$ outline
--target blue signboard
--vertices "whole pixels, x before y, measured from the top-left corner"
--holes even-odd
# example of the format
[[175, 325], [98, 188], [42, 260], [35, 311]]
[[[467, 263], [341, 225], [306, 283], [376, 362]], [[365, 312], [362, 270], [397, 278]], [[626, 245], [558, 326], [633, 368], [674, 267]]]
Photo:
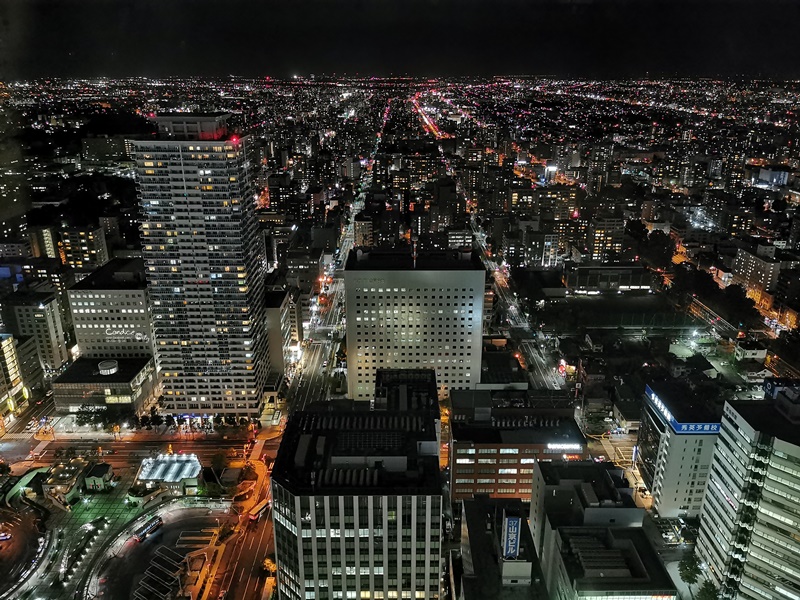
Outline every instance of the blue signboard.
[[646, 386], [645, 394], [648, 402], [666, 421], [676, 434], [715, 434], [720, 432], [720, 423], [681, 423], [676, 420], [668, 408], [658, 397], [649, 386]]
[[513, 517], [505, 516], [504, 521], [502, 538], [503, 556], [506, 559], [515, 559], [519, 556], [521, 520], [521, 517]]

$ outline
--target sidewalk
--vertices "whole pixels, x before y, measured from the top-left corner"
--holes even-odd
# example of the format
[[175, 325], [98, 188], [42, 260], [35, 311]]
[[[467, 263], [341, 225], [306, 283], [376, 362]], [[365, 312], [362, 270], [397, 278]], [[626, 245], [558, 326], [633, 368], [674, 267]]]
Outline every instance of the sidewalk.
[[227, 437], [231, 439], [244, 439], [248, 438], [248, 432], [241, 427], [229, 426], [218, 427], [211, 432], [201, 431], [194, 431], [188, 434], [177, 430], [170, 432], [165, 424], [148, 430], [144, 428], [136, 429], [123, 428], [117, 433], [113, 433], [90, 426], [79, 426], [67, 421], [68, 417], [59, 417], [54, 420], [54, 433], [41, 434], [34, 434], [34, 438], [40, 441], [59, 441], [90, 440], [94, 442], [109, 441], [129, 441], [133, 439], [144, 441], [162, 441], [214, 439], [223, 439]]
[[[694, 600], [688, 585], [681, 580], [679, 572], [679, 567], [680, 561], [665, 562], [665, 567], [678, 591], [678, 596], [680, 600]], [[702, 578], [698, 583], [698, 588], [700, 583], [702, 583]]]

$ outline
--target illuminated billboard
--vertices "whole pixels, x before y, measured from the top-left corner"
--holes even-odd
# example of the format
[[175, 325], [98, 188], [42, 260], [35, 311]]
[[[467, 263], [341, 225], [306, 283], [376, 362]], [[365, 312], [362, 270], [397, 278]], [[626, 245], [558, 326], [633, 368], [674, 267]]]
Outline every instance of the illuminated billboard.
[[705, 422], [699, 423], [682, 423], [676, 420], [669, 409], [651, 388], [647, 384], [645, 392], [647, 401], [654, 410], [662, 416], [676, 434], [684, 435], [685, 434], [715, 434], [720, 432], [720, 423], [709, 423]]

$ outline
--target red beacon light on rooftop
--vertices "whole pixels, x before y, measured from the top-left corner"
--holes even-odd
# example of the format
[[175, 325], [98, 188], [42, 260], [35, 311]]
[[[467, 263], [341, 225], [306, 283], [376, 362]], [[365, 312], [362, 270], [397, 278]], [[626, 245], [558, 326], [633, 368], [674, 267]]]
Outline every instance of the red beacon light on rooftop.
[[238, 144], [239, 140], [239, 137], [235, 135], [231, 137], [231, 142], [234, 144]]

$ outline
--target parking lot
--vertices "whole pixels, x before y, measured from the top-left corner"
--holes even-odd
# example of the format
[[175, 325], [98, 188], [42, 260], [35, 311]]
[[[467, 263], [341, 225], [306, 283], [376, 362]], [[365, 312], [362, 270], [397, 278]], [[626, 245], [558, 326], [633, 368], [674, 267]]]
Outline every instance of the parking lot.
[[678, 518], [670, 519], [654, 519], [653, 521], [660, 534], [665, 546], [669, 546], [694, 545], [697, 539], [699, 523], [694, 520], [686, 520]]

